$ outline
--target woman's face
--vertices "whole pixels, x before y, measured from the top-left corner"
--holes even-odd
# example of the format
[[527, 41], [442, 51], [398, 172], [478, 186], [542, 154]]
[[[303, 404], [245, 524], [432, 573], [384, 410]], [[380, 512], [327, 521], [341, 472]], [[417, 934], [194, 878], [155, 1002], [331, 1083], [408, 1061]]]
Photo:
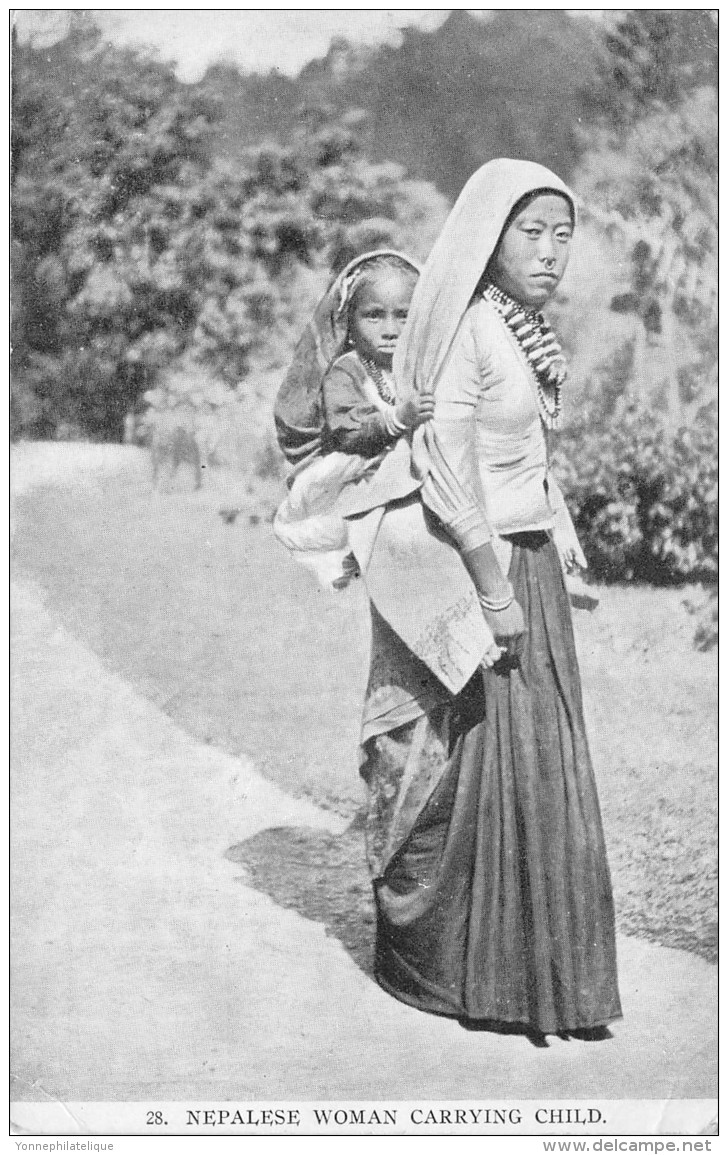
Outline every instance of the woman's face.
[[557, 194], [543, 194], [531, 201], [514, 219], [505, 233], [489, 267], [489, 273], [494, 284], [522, 304], [532, 308], [539, 308], [551, 297], [562, 278], [567, 266], [573, 229], [569, 205], [565, 198]]
[[363, 283], [356, 294], [349, 316], [349, 336], [357, 351], [381, 367], [390, 369], [396, 344], [406, 321], [411, 298], [414, 290], [414, 280], [395, 270], [381, 270], [372, 281]]

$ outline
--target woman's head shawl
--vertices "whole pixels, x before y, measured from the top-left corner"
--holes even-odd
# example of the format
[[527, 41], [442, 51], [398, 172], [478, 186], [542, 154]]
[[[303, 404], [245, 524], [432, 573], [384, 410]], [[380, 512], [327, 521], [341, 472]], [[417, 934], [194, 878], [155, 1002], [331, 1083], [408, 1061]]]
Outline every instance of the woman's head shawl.
[[522, 197], [539, 189], [551, 190], [566, 196], [575, 214], [573, 195], [561, 179], [548, 169], [533, 162], [500, 158], [486, 163], [470, 177], [457, 200], [428, 258], [414, 292], [406, 324], [397, 346], [394, 359], [394, 370], [400, 392], [404, 397], [414, 392], [433, 392], [460, 323], [496, 247], [510, 213]]
[[300, 469], [320, 454], [323, 417], [321, 405], [321, 388], [324, 377], [333, 360], [342, 352], [347, 334], [347, 287], [352, 285], [354, 273], [362, 266], [380, 257], [395, 257], [419, 275], [420, 267], [404, 254], [392, 249], [378, 249], [357, 256], [339, 273], [316, 308], [295, 349], [293, 358], [277, 396], [274, 408], [274, 416], [279, 444], [288, 461]]

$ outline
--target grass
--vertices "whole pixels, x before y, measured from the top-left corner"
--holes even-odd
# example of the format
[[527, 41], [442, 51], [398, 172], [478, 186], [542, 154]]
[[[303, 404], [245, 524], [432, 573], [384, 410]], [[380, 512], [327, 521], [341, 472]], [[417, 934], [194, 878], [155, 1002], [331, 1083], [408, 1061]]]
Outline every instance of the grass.
[[[198, 739], [251, 758], [260, 771], [290, 792], [354, 817], [365, 796], [357, 772], [358, 724], [367, 673], [368, 627], [365, 593], [357, 582], [340, 594], [324, 592], [279, 547], [260, 511], [260, 494], [223, 476], [213, 477], [199, 495], [188, 491], [183, 477], [170, 493], [152, 494], [142, 454], [130, 450], [122, 468], [96, 472], [85, 485], [31, 487], [16, 500], [15, 572], [42, 587], [50, 611], [114, 670]], [[691, 645], [695, 622], [683, 604], [695, 591], [605, 588], [598, 613], [575, 615], [588, 725], [600, 792], [621, 931], [715, 958], [717, 695], [715, 652], [698, 653]], [[258, 885], [312, 917], [321, 917], [355, 954], [361, 950], [361, 923], [371, 912], [360, 833], [356, 825], [341, 841], [306, 832], [266, 832], [230, 853], [247, 862]], [[220, 507], [242, 510], [232, 523], [219, 516]], [[277, 494], [271, 481], [263, 498], [268, 509]]]

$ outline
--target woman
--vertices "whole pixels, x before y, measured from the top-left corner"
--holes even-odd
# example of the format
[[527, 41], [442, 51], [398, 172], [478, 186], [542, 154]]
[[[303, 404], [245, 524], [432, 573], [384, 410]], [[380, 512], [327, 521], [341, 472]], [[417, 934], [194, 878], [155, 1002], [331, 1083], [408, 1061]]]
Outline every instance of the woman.
[[565, 369], [558, 344], [538, 311], [557, 288], [567, 263], [575, 217], [572, 194], [551, 171], [529, 162], [497, 160], [483, 166], [466, 184], [423, 271], [394, 360], [400, 393], [434, 392], [434, 418], [413, 435], [412, 456], [419, 492], [351, 520], [350, 539], [372, 601], [373, 649], [362, 734], [363, 774], [370, 791], [367, 834], [377, 911], [376, 977], [387, 992], [422, 1010], [458, 1017], [464, 1025], [522, 1030], [541, 1045], [548, 1033], [607, 1036], [606, 1024], [621, 1016], [617, 983], [612, 895], [595, 786], [585, 734], [579, 676], [562, 567], [583, 559], [548, 460], [549, 431], [557, 425]]

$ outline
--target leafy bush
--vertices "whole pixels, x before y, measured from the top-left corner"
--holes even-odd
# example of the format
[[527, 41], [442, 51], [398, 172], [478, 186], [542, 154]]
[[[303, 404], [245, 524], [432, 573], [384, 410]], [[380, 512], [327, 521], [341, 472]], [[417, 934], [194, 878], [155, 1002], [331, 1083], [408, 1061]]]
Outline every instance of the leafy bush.
[[561, 435], [554, 457], [554, 469], [563, 489], [585, 552], [595, 576], [608, 581], [632, 580], [663, 584], [694, 580], [715, 581], [718, 570], [717, 540], [718, 528], [717, 428], [714, 406], [707, 407], [693, 425], [680, 427], [673, 435], [657, 413], [623, 400], [606, 419], [582, 418]]

